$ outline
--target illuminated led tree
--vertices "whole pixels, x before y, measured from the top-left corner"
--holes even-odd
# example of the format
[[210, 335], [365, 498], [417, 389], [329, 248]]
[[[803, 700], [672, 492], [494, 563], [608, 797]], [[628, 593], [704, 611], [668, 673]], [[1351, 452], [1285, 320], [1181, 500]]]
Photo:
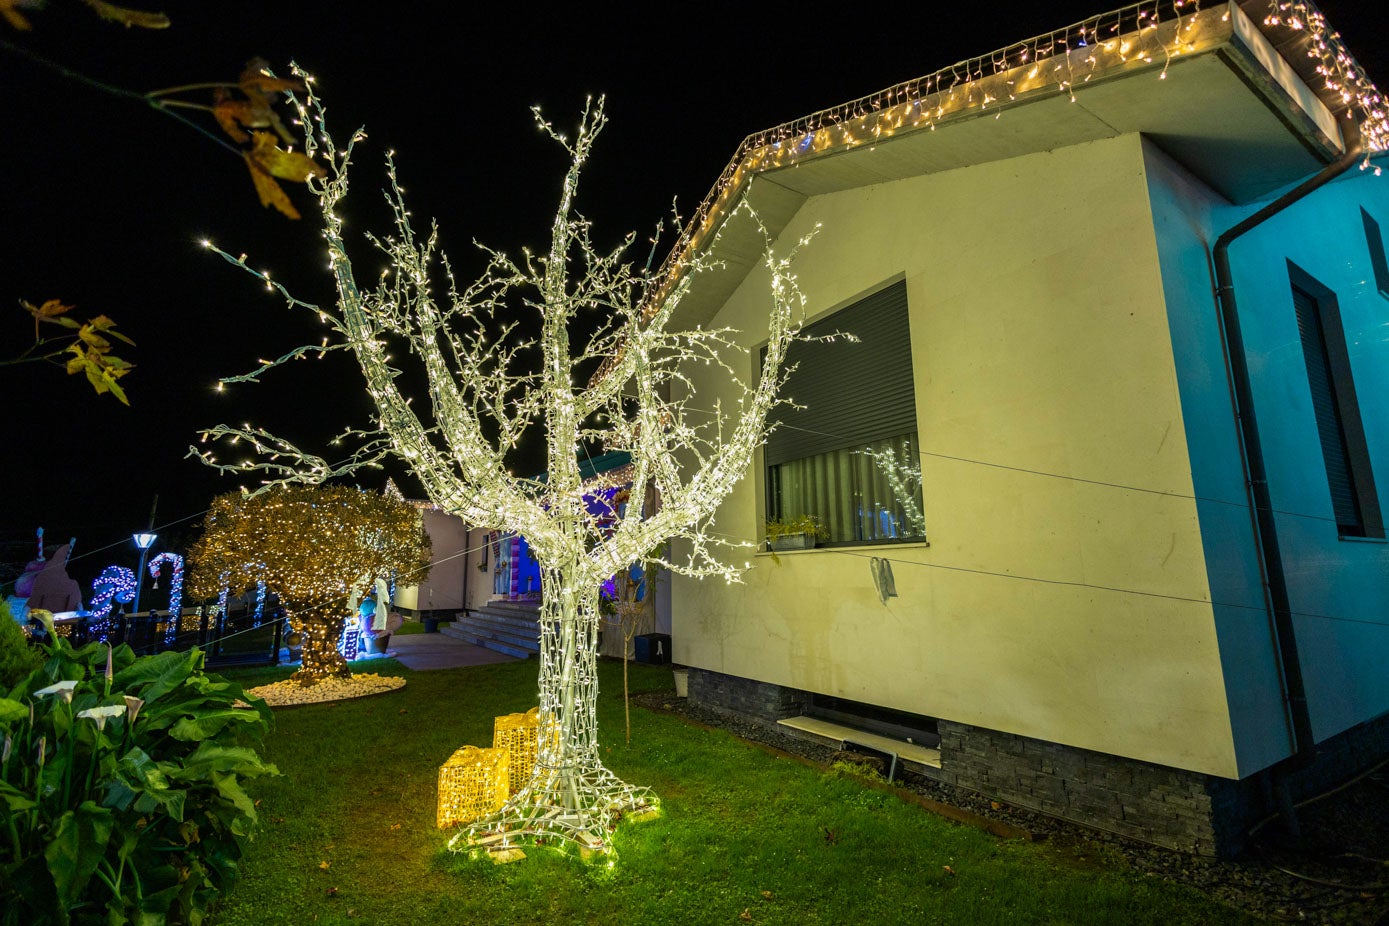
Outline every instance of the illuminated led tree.
[[257, 495], [230, 493], [216, 498], [204, 519], [204, 532], [190, 551], [190, 588], [198, 598], [210, 597], [229, 587], [239, 594], [263, 582], [278, 591], [294, 627], [303, 636], [303, 664], [295, 678], [309, 684], [328, 676], [350, 676], [350, 669], [336, 647], [348, 615], [349, 594], [394, 571], [422, 579], [427, 575], [431, 548], [417, 509], [402, 500], [349, 487], [277, 486]]
[[[759, 371], [729, 330], [671, 330], [672, 316], [696, 276], [709, 268], [693, 256], [660, 278], [625, 260], [632, 235], [610, 252], [597, 248], [588, 221], [574, 209], [580, 173], [605, 122], [601, 100], [586, 107], [575, 137], [566, 138], [536, 114], [539, 125], [570, 156], [547, 250], [514, 258], [484, 247], [486, 267], [476, 281], [461, 290], [438, 247], [437, 228], [423, 236], [412, 226], [391, 158], [386, 158], [395, 226], [390, 238], [371, 238], [389, 268], [371, 288], [360, 287], [343, 235], [340, 208], [347, 191], [353, 142], [340, 150], [328, 135], [318, 101], [311, 91], [300, 112], [311, 131], [306, 150], [327, 162], [328, 176], [311, 182], [319, 194], [338, 301], [332, 308], [304, 304], [240, 258], [216, 251], [323, 320], [341, 342], [302, 347], [229, 382], [253, 380], [271, 367], [311, 353], [347, 348], [355, 355], [376, 408], [375, 430], [345, 432], [355, 446], [335, 465], [259, 428], [217, 426], [203, 438], [230, 438], [259, 452], [254, 462], [212, 465], [234, 472], [258, 471], [274, 482], [314, 482], [395, 456], [410, 467], [434, 504], [476, 526], [524, 535], [542, 573], [539, 757], [528, 781], [498, 814], [458, 834], [454, 848], [557, 840], [602, 852], [620, 815], [656, 806], [649, 791], [622, 782], [600, 762], [596, 710], [600, 586], [632, 562], [650, 562], [688, 574], [736, 579], [738, 571], [720, 560], [725, 544], [709, 527], [715, 509], [750, 468], [784, 379], [783, 358], [799, 324], [800, 295], [788, 270], [792, 255], [768, 256], [770, 339]], [[591, 500], [614, 495], [601, 480], [584, 482], [579, 461], [588, 453], [629, 452], [632, 462], [622, 475], [632, 499], [659, 498], [659, 508], [635, 503], [615, 511]], [[720, 405], [695, 397], [683, 372], [698, 362], [722, 367], [734, 381], [738, 400]], [[508, 470], [506, 455], [534, 428], [542, 431], [548, 453], [544, 479], [520, 478]], [[429, 382], [425, 396], [406, 396], [396, 367], [408, 353]], [[678, 561], [661, 544], [681, 537]], [[757, 223], [750, 211], [736, 220]], [[515, 321], [518, 310], [534, 321]]]

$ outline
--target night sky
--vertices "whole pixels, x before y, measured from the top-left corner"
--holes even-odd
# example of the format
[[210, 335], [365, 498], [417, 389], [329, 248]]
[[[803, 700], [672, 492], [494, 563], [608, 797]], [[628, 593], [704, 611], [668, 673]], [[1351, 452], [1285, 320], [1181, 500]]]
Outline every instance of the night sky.
[[[84, 584], [107, 563], [134, 564], [129, 534], [144, 527], [158, 493], [156, 528], [182, 552], [210, 498], [237, 485], [184, 455], [201, 427], [250, 421], [325, 453], [324, 439], [349, 424], [368, 424], [360, 374], [345, 354], [272, 373], [262, 385], [214, 390], [215, 381], [320, 336], [321, 327], [197, 244], [204, 237], [248, 258], [309, 302], [331, 298], [324, 251], [308, 191], [286, 185], [305, 218], [296, 223], [260, 206], [240, 158], [140, 101], [104, 94], [19, 55], [20, 48], [111, 86], [136, 91], [236, 78], [250, 58], [262, 57], [283, 74], [294, 59], [314, 74], [338, 139], [364, 125], [370, 138], [357, 154], [346, 232], [387, 231], [381, 208], [381, 153], [392, 148], [416, 218], [436, 217], [461, 281], [475, 264], [472, 239], [506, 250], [545, 245], [565, 162], [563, 152], [535, 129], [528, 107], [539, 103], [556, 125], [573, 126], [588, 94], [607, 94], [610, 121], [583, 182], [579, 208], [598, 223], [599, 240], [614, 243], [629, 229], [644, 237], [677, 197], [687, 215], [703, 198], [745, 135], [1102, 12], [1118, 0], [1066, 0], [1029, 4], [958, 4], [841, 4], [827, 13], [802, 5], [653, 4], [625, 13], [600, 5], [412, 3], [366, 6], [241, 0], [167, 0], [171, 29], [146, 33], [101, 21], [76, 0], [49, 0], [47, 9], [25, 10], [34, 30], [21, 34], [1, 24], [0, 97], [0, 216], [0, 357], [12, 357], [28, 346], [34, 329], [17, 300], [71, 302], [79, 319], [107, 313], [138, 346], [119, 351], [138, 366], [124, 381], [132, 407], [95, 395], [84, 379], [45, 365], [0, 366], [6, 440], [0, 483], [0, 559], [27, 558], [34, 527], [45, 526], [50, 540], [79, 538], [72, 574]], [[1389, 87], [1389, 66], [1378, 44], [1389, 32], [1389, 7], [1350, 0], [1324, 0], [1323, 10], [1381, 87]], [[360, 279], [375, 260], [364, 244], [357, 252]], [[189, 113], [207, 132], [219, 133], [210, 115]], [[518, 470], [536, 469], [539, 460], [520, 458]], [[408, 495], [417, 487], [396, 473]]]

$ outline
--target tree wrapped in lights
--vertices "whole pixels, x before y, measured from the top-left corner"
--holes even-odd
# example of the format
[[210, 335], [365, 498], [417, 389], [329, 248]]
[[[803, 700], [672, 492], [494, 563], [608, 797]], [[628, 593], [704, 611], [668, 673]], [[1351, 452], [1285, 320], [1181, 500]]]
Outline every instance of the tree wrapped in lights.
[[329, 676], [350, 676], [350, 668], [336, 648], [348, 615], [348, 596], [375, 578], [395, 571], [423, 579], [429, 570], [431, 546], [417, 509], [401, 500], [347, 486], [278, 486], [254, 496], [234, 492], [216, 498], [204, 520], [204, 532], [189, 552], [191, 591], [202, 599], [229, 587], [239, 594], [263, 582], [277, 590], [293, 625], [303, 638], [303, 663], [294, 678], [309, 685]]
[[[369, 237], [389, 266], [372, 288], [360, 287], [343, 235], [340, 208], [347, 193], [349, 163], [360, 132], [341, 150], [326, 131], [321, 105], [311, 90], [299, 111], [310, 131], [306, 150], [328, 163], [328, 178], [316, 181], [338, 301], [331, 309], [305, 303], [225, 251], [213, 250], [280, 292], [293, 305], [316, 313], [340, 341], [302, 347], [228, 382], [253, 380], [272, 367], [310, 353], [347, 348], [356, 357], [376, 408], [375, 429], [346, 431], [356, 448], [335, 465], [259, 428], [218, 426], [202, 435], [248, 443], [259, 453], [256, 461], [223, 465], [204, 452], [205, 462], [231, 472], [258, 471], [271, 481], [312, 483], [393, 457], [409, 466], [435, 505], [478, 527], [520, 533], [539, 564], [542, 588], [538, 758], [528, 780], [499, 813], [460, 832], [451, 845], [459, 851], [524, 842], [559, 842], [604, 853], [618, 817], [656, 805], [649, 791], [619, 781], [600, 761], [596, 715], [599, 594], [604, 581], [638, 560], [693, 575], [736, 579], [739, 571], [719, 558], [727, 544], [709, 527], [715, 509], [749, 469], [768, 429], [768, 412], [778, 403], [787, 344], [796, 336], [802, 299], [788, 268], [794, 255], [765, 256], [771, 291], [770, 338], [759, 372], [730, 330], [670, 330], [672, 317], [697, 275], [711, 268], [695, 256], [660, 278], [626, 261], [631, 234], [612, 251], [600, 251], [575, 203], [581, 171], [605, 122], [602, 99], [586, 107], [575, 137], [567, 139], [536, 113], [538, 126], [567, 151], [569, 162], [546, 253], [524, 252], [519, 260], [483, 246], [486, 266], [474, 283], [460, 290], [438, 245], [437, 226], [421, 236], [409, 218], [391, 154], [386, 158], [394, 231], [385, 239]], [[580, 460], [589, 452], [629, 452], [633, 463], [623, 476], [633, 499], [659, 498], [661, 505], [594, 506], [591, 499], [613, 494], [581, 476]], [[683, 371], [696, 362], [717, 365], [736, 382], [737, 400], [712, 410], [700, 406]], [[513, 476], [505, 457], [535, 427], [544, 431], [548, 470], [541, 480]], [[428, 409], [404, 394], [387, 345], [403, 343], [428, 379]], [[534, 330], [510, 319], [517, 307], [536, 313]], [[661, 544], [681, 538], [679, 561]]]

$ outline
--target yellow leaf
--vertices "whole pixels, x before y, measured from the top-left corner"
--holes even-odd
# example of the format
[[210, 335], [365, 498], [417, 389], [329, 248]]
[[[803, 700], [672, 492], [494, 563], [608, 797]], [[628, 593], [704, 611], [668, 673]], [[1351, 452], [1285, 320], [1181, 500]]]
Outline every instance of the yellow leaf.
[[75, 306], [63, 304], [58, 299], [49, 299], [37, 307], [23, 299], [20, 304], [32, 315], [37, 318], [49, 319], [69, 311]]
[[327, 870], [330, 866], [330, 862], [325, 860], [320, 862], [318, 867], [322, 870]]
[[79, 331], [79, 338], [89, 344], [99, 353], [110, 349], [110, 342], [106, 339], [102, 337], [89, 325], [83, 325]]
[[214, 117], [225, 133], [238, 143], [243, 143], [250, 140], [249, 134], [242, 130], [241, 125], [252, 126], [268, 124], [257, 120], [255, 105], [248, 101], [223, 98], [214, 103], [212, 110]]
[[0, 0], [0, 15], [10, 26], [18, 31], [28, 31], [32, 28], [29, 23], [16, 9], [17, 4], [16, 0]]
[[111, 319], [103, 314], [91, 319], [88, 323], [93, 329], [116, 338], [127, 344], [134, 346], [135, 342], [123, 334], [115, 330], [116, 323]]
[[286, 151], [278, 148], [274, 136], [265, 132], [253, 132], [253, 146], [248, 155], [265, 172], [275, 177], [296, 182], [306, 182], [310, 176], [325, 177], [328, 171], [303, 153]]
[[125, 8], [110, 3], [105, 0], [83, 0], [86, 4], [102, 18], [130, 27], [134, 26], [147, 29], [161, 29], [170, 27], [170, 21], [165, 14]]
[[259, 167], [249, 152], [245, 152], [244, 156], [262, 206], [273, 206], [290, 219], [300, 219], [300, 214], [284, 191], [271, 176]]

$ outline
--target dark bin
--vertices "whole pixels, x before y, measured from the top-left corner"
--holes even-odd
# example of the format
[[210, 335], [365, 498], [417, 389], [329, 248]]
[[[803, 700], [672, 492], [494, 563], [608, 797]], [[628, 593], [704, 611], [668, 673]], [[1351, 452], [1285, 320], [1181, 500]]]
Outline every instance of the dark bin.
[[653, 665], [663, 665], [671, 663], [671, 639], [669, 634], [647, 634], [635, 636], [635, 646], [636, 662]]

